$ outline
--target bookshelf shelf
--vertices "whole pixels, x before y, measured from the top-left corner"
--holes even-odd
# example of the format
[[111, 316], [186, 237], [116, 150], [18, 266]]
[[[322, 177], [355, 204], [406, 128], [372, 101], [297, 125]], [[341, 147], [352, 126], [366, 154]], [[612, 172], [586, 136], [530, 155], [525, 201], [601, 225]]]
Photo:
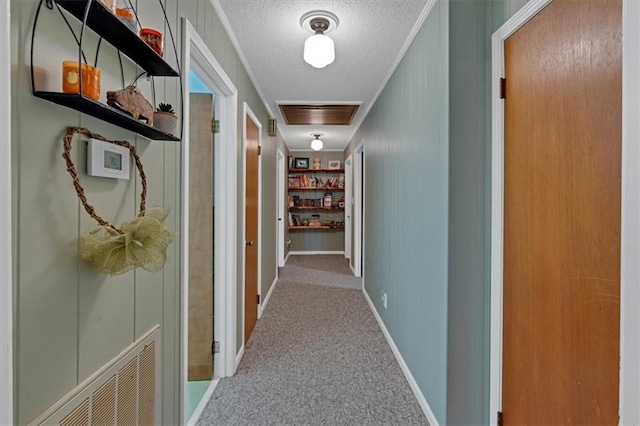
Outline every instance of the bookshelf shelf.
[[289, 210], [320, 210], [339, 211], [344, 211], [344, 208], [334, 207], [329, 207], [309, 206], [296, 206], [292, 207], [289, 207]]
[[345, 226], [289, 226], [289, 230], [343, 230]]
[[326, 169], [289, 169], [289, 173], [344, 173], [344, 169], [328, 169], [324, 168]]
[[337, 206], [339, 202], [344, 204], [344, 169], [288, 169], [289, 213], [289, 230], [296, 231], [329, 230], [344, 231], [344, 207], [323, 207], [327, 205]]
[[332, 191], [343, 192], [345, 188], [341, 188], [321, 187], [301, 187], [298, 186], [294, 187], [288, 187], [289, 191], [294, 191], [298, 190], [300, 191], [304, 190], [319, 191]]

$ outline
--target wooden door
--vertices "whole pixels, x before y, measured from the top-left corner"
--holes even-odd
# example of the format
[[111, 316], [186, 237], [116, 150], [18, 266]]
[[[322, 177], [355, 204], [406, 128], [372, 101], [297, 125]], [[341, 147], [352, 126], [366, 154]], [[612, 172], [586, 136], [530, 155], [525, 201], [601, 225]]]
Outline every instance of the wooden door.
[[259, 169], [258, 165], [259, 149], [259, 129], [247, 114], [246, 121], [246, 222], [245, 228], [246, 234], [245, 297], [245, 344], [257, 322], [258, 310], [258, 247], [259, 243], [258, 226], [258, 195]]
[[191, 93], [190, 97], [189, 138], [190, 147], [189, 160], [189, 275], [188, 380], [210, 380], [213, 375], [213, 363], [211, 349], [213, 337], [213, 162], [211, 121], [213, 116], [213, 96], [209, 94], [199, 94]]
[[503, 423], [513, 425], [618, 424], [619, 392], [621, 165], [621, 58], [621, 0], [555, 0], [506, 41], [505, 158], [503, 370]]

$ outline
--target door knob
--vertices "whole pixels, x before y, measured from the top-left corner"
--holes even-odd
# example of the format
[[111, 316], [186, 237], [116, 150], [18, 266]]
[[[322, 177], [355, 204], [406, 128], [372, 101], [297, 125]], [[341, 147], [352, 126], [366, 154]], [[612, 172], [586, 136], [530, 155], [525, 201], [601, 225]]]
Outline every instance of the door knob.
[[278, 218], [278, 221], [282, 221], [282, 218]]
[[245, 243], [247, 247], [253, 247], [254, 243], [253, 241], [246, 241]]

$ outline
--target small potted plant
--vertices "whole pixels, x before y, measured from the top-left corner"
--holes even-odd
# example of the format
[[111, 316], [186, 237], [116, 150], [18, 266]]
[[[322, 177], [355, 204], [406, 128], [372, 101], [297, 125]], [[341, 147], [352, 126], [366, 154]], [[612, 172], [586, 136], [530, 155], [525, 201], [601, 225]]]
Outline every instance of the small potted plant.
[[154, 127], [164, 132], [169, 134], [174, 135], [178, 118], [171, 104], [160, 103], [157, 109], [154, 113], [153, 122]]

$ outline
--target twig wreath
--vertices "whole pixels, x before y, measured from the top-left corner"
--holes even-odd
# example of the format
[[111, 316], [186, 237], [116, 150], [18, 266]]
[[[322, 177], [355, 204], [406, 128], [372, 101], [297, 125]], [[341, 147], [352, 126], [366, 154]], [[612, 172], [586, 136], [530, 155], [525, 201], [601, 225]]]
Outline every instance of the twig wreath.
[[[63, 139], [64, 147], [62, 156], [66, 161], [67, 170], [73, 179], [73, 184], [77, 194], [85, 210], [101, 226], [87, 231], [80, 239], [80, 255], [83, 260], [93, 262], [97, 271], [114, 275], [122, 274], [138, 267], [151, 272], [156, 272], [162, 269], [166, 261], [166, 250], [168, 246], [175, 238], [177, 234], [166, 227], [165, 220], [168, 215], [168, 210], [161, 208], [146, 209], [147, 182], [142, 164], [134, 146], [125, 141], [109, 141], [100, 135], [93, 133], [86, 128], [70, 127]], [[142, 187], [139, 213], [134, 219], [124, 222], [119, 228], [111, 224], [96, 213], [95, 209], [87, 200], [84, 189], [80, 181], [75, 165], [71, 159], [71, 151], [72, 141], [75, 134], [80, 134], [128, 148], [138, 170], [141, 179]]]

